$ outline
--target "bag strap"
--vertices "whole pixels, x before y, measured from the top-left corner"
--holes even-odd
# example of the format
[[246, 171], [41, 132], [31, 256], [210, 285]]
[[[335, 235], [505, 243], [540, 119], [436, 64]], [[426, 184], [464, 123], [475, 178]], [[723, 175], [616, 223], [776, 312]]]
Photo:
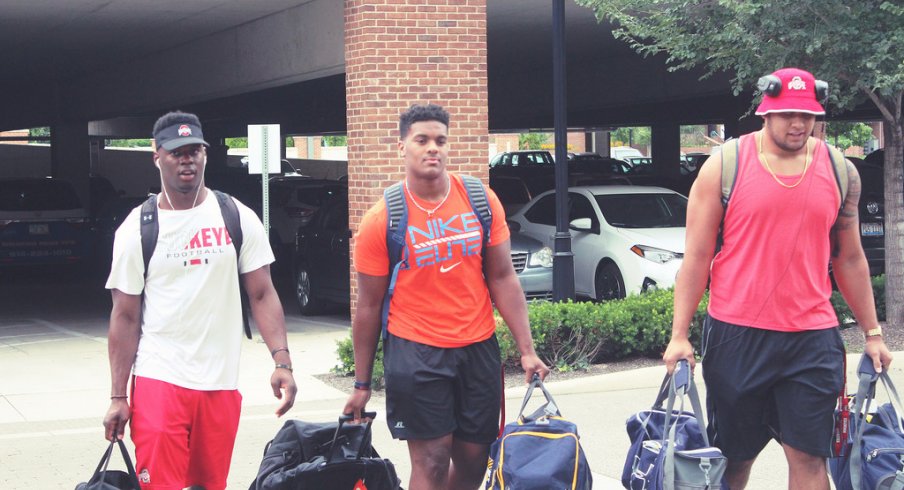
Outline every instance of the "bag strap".
[[105, 481], [108, 466], [112, 456], [113, 447], [118, 443], [119, 447], [134, 489], [140, 489], [138, 478], [127, 449], [122, 439], [114, 437], [105, 451], [94, 473], [89, 481], [89, 484]]
[[386, 339], [388, 335], [388, 320], [389, 308], [399, 272], [403, 268], [408, 269], [407, 258], [402, 256], [406, 253], [405, 236], [407, 231], [408, 217], [407, 205], [402, 188], [404, 181], [400, 181], [384, 190], [384, 199], [387, 211], [387, 226], [386, 239], [389, 261], [389, 268], [390, 274], [387, 291], [384, 297], [382, 309], [382, 339]]
[[[517, 417], [518, 421], [529, 420], [535, 420], [545, 416], [562, 416], [552, 396], [546, 388], [540, 378], [539, 374], [534, 373], [530, 384], [527, 390]], [[523, 412], [531, 398], [534, 388], [539, 388], [542, 392], [546, 400], [546, 402], [527, 418], [523, 417]]]
[[721, 146], [721, 178], [722, 200], [723, 209], [727, 208], [736, 180], [739, 164], [739, 143], [740, 139], [735, 139], [724, 142]]
[[482, 244], [481, 253], [483, 254], [487, 246], [490, 242], [490, 238], [492, 221], [492, 212], [488, 200], [485, 188], [481, 180], [470, 175], [464, 174], [460, 174], [464, 186], [467, 192], [468, 198], [472, 209], [475, 213], [482, 228]]
[[147, 279], [148, 266], [156, 246], [159, 230], [157, 206], [157, 194], [152, 194], [142, 204], [140, 215], [140, 228], [142, 252], [144, 268], [144, 278]]
[[675, 444], [678, 418], [672, 424], [671, 419], [676, 399], [680, 398], [680, 406], [679, 411], [683, 413], [685, 394], [690, 401], [693, 412], [698, 424], [705, 446], [710, 446], [705, 424], [702, 416], [703, 412], [693, 375], [686, 360], [682, 360], [677, 363], [675, 370], [669, 378], [669, 390], [665, 415], [665, 423], [663, 429], [663, 434], [667, 434], [666, 453], [664, 464], [664, 489], [675, 489]]
[[[240, 263], [241, 250], [243, 241], [243, 235], [239, 210], [235, 202], [229, 194], [217, 190], [213, 190], [217, 200], [226, 229], [229, 234], [236, 252], [237, 270]], [[243, 285], [241, 277], [241, 271], [238, 276], [242, 314], [243, 328], [245, 334], [248, 339], [253, 339], [250, 325], [249, 316], [250, 306], [247, 294]]]
[[849, 463], [852, 488], [857, 489], [862, 488], [862, 456], [861, 449], [864, 431], [867, 423], [866, 418], [871, 403], [875, 397], [876, 380], [881, 380], [886, 389], [893, 407], [896, 413], [895, 419], [899, 429], [903, 432], [901, 421], [901, 417], [904, 413], [904, 409], [897, 391], [886, 369], [877, 374], [873, 367], [872, 361], [867, 355], [863, 354], [858, 369], [859, 380], [857, 393], [855, 397], [855, 407], [851, 415], [855, 430]]
[[844, 206], [849, 186], [849, 177], [846, 158], [841, 150], [831, 145], [824, 141], [831, 163], [836, 183], [838, 186], [841, 199], [840, 203], [839, 213]]
[[[350, 422], [355, 419], [353, 414], [343, 414], [338, 419], [338, 424], [326, 455], [327, 463], [332, 463], [333, 450], [338, 439], [342, 426], [346, 423]], [[365, 444], [369, 438], [368, 436], [370, 432], [373, 421], [376, 417], [376, 412], [362, 412], [362, 418], [369, 419], [366, 423], [365, 432], [362, 436], [360, 444], [356, 451], [355, 461], [361, 459]]]

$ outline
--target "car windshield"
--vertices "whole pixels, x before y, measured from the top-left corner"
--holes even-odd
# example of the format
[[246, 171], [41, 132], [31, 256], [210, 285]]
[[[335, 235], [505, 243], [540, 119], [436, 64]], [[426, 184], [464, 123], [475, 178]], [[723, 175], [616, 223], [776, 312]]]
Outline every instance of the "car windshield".
[[66, 182], [48, 179], [44, 180], [24, 180], [0, 181], [0, 211], [39, 211], [76, 209], [80, 207], [80, 202], [72, 186]]
[[631, 194], [599, 195], [595, 196], [604, 218], [611, 226], [625, 228], [651, 228], [684, 227], [686, 223], [687, 199], [677, 194], [663, 194]]

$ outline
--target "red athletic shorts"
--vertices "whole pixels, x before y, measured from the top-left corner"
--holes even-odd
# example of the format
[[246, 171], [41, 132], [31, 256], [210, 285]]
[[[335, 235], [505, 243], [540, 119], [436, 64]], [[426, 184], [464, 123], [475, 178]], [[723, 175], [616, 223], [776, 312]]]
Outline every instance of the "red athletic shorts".
[[136, 469], [143, 490], [179, 490], [194, 485], [201, 485], [207, 490], [220, 490], [225, 489], [239, 421], [242, 397], [237, 390], [204, 391], [188, 389], [157, 380], [135, 376], [133, 380], [132, 410], [130, 427], [132, 439], [136, 449]]

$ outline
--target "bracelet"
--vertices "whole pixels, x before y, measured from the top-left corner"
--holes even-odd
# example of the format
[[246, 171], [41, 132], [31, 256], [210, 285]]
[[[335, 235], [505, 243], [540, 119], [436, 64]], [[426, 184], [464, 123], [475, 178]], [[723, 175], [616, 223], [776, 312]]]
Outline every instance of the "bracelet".
[[286, 347], [282, 347], [270, 351], [271, 353], [271, 357], [275, 357], [275, 355], [279, 352], [283, 351], [289, 354], [289, 349]]
[[367, 381], [368, 382], [363, 382], [355, 380], [354, 385], [354, 389], [359, 390], [370, 390], [371, 388], [371, 382]]
[[128, 397], [128, 395], [111, 395], [110, 399], [112, 400], [115, 399], [127, 399]]
[[294, 371], [293, 370], [291, 366], [287, 364], [275, 364], [275, 369], [280, 369], [280, 368], [288, 370], [290, 373]]

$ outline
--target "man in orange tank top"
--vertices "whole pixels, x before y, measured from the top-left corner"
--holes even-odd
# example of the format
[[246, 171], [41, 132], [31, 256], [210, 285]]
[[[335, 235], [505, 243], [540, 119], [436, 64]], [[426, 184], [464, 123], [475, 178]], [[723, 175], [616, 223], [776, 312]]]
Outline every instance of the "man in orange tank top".
[[[834, 278], [866, 338], [865, 351], [879, 371], [893, 360], [883, 340], [876, 314], [867, 263], [859, 237], [858, 212], [861, 184], [856, 168], [846, 161], [849, 183], [843, 204], [826, 145], [811, 136], [817, 116], [825, 113], [820, 101], [829, 87], [808, 72], [795, 68], [784, 68], [761, 78], [758, 85], [764, 96], [755, 113], [764, 118], [764, 129], [741, 137], [738, 142], [738, 168], [728, 204], [722, 204], [721, 155], [715, 151], [702, 167], [689, 195], [685, 258], [676, 282], [672, 336], [663, 358], [670, 373], [679, 359], [686, 359], [694, 366], [694, 349], [688, 339], [689, 324], [709, 283], [710, 297], [701, 350], [707, 393], [708, 430], [712, 441], [729, 460], [725, 480], [732, 490], [745, 488], [754, 459], [772, 438], [781, 444], [789, 465], [789, 489], [829, 489], [825, 458], [830, 457], [835, 403], [843, 385], [843, 346], [838, 330], [838, 322], [829, 300], [831, 285], [827, 264], [831, 262]], [[723, 242], [721, 249], [714, 253], [721, 225]]]
[[[483, 251], [483, 229], [469, 202], [461, 177], [446, 170], [449, 114], [438, 105], [415, 105], [400, 115], [398, 150], [405, 163], [404, 195], [408, 212], [403, 265], [397, 276], [388, 315], [388, 334], [383, 343], [387, 420], [393, 438], [407, 440], [411, 462], [410, 489], [475, 489], [485, 476], [490, 444], [496, 439], [502, 390], [499, 346], [496, 341], [493, 303], [509, 326], [520, 353], [527, 381], [537, 372], [544, 379], [549, 370], [535, 353], [530, 331], [525, 298], [511, 262], [509, 234], [502, 205], [490, 189], [485, 188], [492, 216], [488, 243]], [[370, 396], [370, 383], [378, 337], [381, 333], [382, 304], [390, 278], [387, 238], [387, 210], [383, 198], [363, 217], [354, 240], [354, 264], [357, 272], [358, 298], [353, 325], [356, 383], [343, 412], [360, 419]]]

